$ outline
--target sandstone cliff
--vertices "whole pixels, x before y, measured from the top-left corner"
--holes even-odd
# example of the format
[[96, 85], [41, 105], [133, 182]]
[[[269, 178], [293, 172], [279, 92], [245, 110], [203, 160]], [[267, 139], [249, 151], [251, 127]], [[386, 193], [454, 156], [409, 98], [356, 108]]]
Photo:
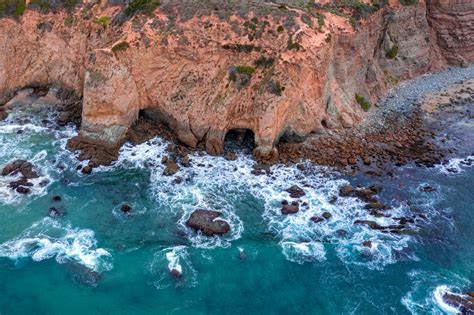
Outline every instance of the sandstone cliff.
[[76, 94], [83, 97], [83, 113], [81, 131], [76, 143], [96, 143], [113, 149], [124, 141], [129, 127], [143, 114], [165, 122], [173, 129], [180, 141], [192, 147], [202, 143], [210, 154], [222, 154], [225, 134], [230, 130], [244, 128], [254, 131], [256, 144], [255, 155], [260, 158], [273, 160], [277, 154], [275, 146], [281, 137], [301, 137], [321, 128], [349, 128], [364, 118], [365, 111], [391, 88], [403, 80], [452, 65], [462, 65], [474, 61], [474, 2], [466, 0], [389, 1], [360, 2], [355, 0], [325, 1], [307, 4], [302, 1], [219, 1], [132, 1], [129, 5], [91, 2], [46, 7], [37, 4], [50, 2], [34, 0], [25, 4], [26, 10], [20, 14], [10, 0], [0, 0], [0, 60], [0, 99], [3, 104], [19, 89], [29, 86], [58, 86], [74, 90]]

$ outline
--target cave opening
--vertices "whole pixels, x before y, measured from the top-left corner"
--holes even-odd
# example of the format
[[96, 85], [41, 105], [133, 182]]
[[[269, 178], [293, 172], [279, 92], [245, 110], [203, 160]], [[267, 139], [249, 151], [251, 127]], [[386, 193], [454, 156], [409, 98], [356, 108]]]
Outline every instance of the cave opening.
[[246, 154], [251, 154], [255, 146], [255, 136], [254, 132], [250, 129], [236, 128], [238, 129], [232, 129], [227, 132], [224, 141], [224, 152], [231, 152], [240, 151]]

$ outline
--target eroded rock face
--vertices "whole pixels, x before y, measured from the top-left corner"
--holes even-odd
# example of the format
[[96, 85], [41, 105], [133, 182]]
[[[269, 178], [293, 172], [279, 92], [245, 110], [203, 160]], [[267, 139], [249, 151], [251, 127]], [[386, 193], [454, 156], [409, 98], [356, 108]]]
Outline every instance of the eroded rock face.
[[[153, 110], [156, 119], [166, 123], [175, 133], [179, 140], [192, 148], [202, 144], [210, 154], [223, 154], [225, 134], [232, 129], [248, 129], [254, 132], [256, 145], [254, 157], [270, 164], [279, 158], [275, 146], [281, 136], [300, 138], [320, 128], [349, 128], [363, 119], [365, 112], [355, 100], [355, 94], [361, 94], [373, 103], [401, 80], [444, 68], [449, 64], [459, 64], [474, 61], [473, 26], [474, 3], [469, 0], [431, 0], [412, 6], [401, 6], [398, 2], [382, 8], [361, 20], [355, 29], [347, 19], [315, 7], [312, 15], [298, 7], [284, 9], [272, 2], [234, 1], [209, 3], [163, 1], [151, 16], [137, 14], [132, 21], [123, 19], [122, 7], [89, 3], [87, 9], [80, 5], [71, 16], [60, 10], [55, 13], [42, 14], [29, 9], [18, 20], [0, 17], [0, 104], [4, 103], [17, 89], [35, 84], [63, 86], [84, 97], [80, 135], [69, 144], [72, 149], [85, 150], [84, 158], [95, 152], [103, 156], [97, 161], [106, 163], [115, 158], [117, 149], [126, 138], [130, 128], [138, 118], [141, 110]], [[94, 20], [93, 16], [110, 16], [113, 23], [105, 28]], [[324, 15], [324, 24], [320, 26], [316, 13]]]

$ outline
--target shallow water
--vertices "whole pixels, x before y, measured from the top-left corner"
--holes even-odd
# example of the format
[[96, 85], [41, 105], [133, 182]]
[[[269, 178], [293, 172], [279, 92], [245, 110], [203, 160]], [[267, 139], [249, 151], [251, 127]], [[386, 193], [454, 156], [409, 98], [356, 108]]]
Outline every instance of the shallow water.
[[[253, 161], [242, 153], [232, 163], [221, 157], [191, 155], [192, 168], [182, 168], [176, 176], [164, 177], [161, 159], [166, 153], [167, 142], [157, 138], [138, 146], [124, 145], [118, 162], [112, 166], [97, 168], [91, 176], [83, 175], [75, 169], [79, 162], [65, 149], [66, 139], [76, 134], [73, 127], [60, 128], [43, 121], [52, 111], [34, 106], [15, 110], [6, 122], [0, 122], [0, 166], [20, 158], [34, 162], [41, 174], [29, 196], [21, 196], [6, 187], [11, 178], [0, 179], [0, 314], [91, 314], [104, 313], [127, 314], [170, 313], [182, 314], [219, 313], [310, 313], [314, 314], [377, 313], [410, 314], [453, 312], [439, 298], [445, 290], [456, 292], [472, 290], [474, 251], [472, 228], [474, 221], [474, 168], [465, 164], [474, 148], [471, 133], [464, 134], [465, 143], [448, 165], [428, 169], [410, 165], [397, 169], [393, 177], [375, 178], [362, 175], [346, 177], [333, 170], [306, 164], [303, 172], [295, 166], [274, 166], [270, 175], [251, 175]], [[382, 185], [381, 201], [393, 207], [390, 218], [372, 217], [357, 198], [339, 197], [335, 203], [330, 202], [341, 186], [348, 183], [365, 185]], [[231, 233], [221, 238], [206, 237], [188, 229], [184, 223], [192, 211], [200, 208], [219, 210], [232, 227]], [[396, 216], [416, 216], [416, 222], [406, 234], [389, 234], [352, 223], [358, 219], [373, 220], [382, 225], [396, 224]], [[285, 216], [280, 213], [282, 199], [292, 200], [284, 190], [295, 184], [303, 188], [306, 195], [299, 200], [308, 204], [296, 214]], [[325, 222], [312, 223], [310, 217], [329, 211], [333, 216]], [[57, 207], [65, 216], [51, 219], [47, 216], [49, 207]], [[124, 202], [134, 207], [131, 215], [125, 215], [119, 210]], [[181, 270], [183, 276], [177, 280], [170, 273], [171, 269]], [[421, 192], [420, 188], [428, 184], [436, 188], [434, 192]], [[184, 179], [179, 185], [172, 182], [177, 175]], [[372, 241], [372, 249], [361, 245], [367, 240]], [[51, 201], [54, 195], [62, 196], [60, 202]]]

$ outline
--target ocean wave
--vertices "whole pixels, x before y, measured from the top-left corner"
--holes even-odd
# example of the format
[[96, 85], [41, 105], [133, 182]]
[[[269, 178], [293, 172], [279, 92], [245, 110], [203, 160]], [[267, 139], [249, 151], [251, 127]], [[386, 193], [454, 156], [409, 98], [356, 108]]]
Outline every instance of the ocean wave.
[[186, 246], [175, 246], [173, 247], [165, 248], [155, 253], [152, 259], [148, 264], [145, 272], [153, 278], [152, 284], [158, 289], [163, 289], [174, 286], [175, 287], [195, 287], [197, 284], [197, 273], [191, 263], [187, 248]]
[[34, 261], [40, 261], [54, 258], [58, 263], [63, 264], [67, 262], [75, 262], [81, 264], [94, 271], [99, 272], [107, 271], [113, 269], [112, 259], [112, 255], [106, 250], [102, 248], [97, 248], [97, 241], [92, 230], [74, 228], [69, 225], [63, 225], [56, 221], [50, 218], [45, 218], [33, 224], [18, 237], [12, 240], [0, 244], [0, 257], [7, 258], [12, 260], [18, 262], [22, 259], [30, 257]]
[[473, 157], [472, 155], [465, 158], [452, 158], [446, 163], [440, 164], [435, 166], [435, 167], [438, 171], [439, 172], [446, 175], [453, 175], [461, 173], [467, 168], [474, 166], [474, 155]]
[[461, 292], [460, 287], [466, 287], [470, 285], [470, 281], [455, 274], [446, 271], [445, 273], [431, 271], [413, 270], [407, 274], [413, 283], [411, 289], [401, 300], [401, 302], [411, 314], [429, 313], [430, 314], [459, 314], [459, 310], [445, 302], [443, 297], [445, 293], [457, 294]]

